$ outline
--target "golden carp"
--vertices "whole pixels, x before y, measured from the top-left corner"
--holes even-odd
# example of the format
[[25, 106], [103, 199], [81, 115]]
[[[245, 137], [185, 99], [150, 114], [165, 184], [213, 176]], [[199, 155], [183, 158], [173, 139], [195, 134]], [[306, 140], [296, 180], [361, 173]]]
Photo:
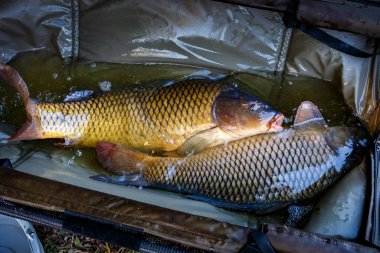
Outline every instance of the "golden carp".
[[19, 91], [25, 105], [28, 119], [21, 129], [9, 139], [10, 141], [52, 138], [65, 138], [65, 145], [72, 144], [83, 146], [93, 147], [99, 142], [110, 142], [141, 150], [152, 150], [171, 151], [176, 150], [181, 154], [196, 152], [210, 146], [215, 146], [236, 139], [263, 132], [269, 132], [281, 130], [283, 115], [256, 98], [220, 81], [204, 80], [194, 80], [180, 81], [164, 87], [149, 89], [133, 89], [117, 92], [108, 92], [92, 95], [81, 100], [58, 103], [50, 103], [38, 102], [30, 97], [26, 84], [15, 70], [6, 65], [0, 65], [0, 75], [11, 85]]
[[366, 132], [360, 128], [340, 127], [327, 128], [325, 122], [317, 108], [310, 102], [303, 102], [298, 110], [293, 129], [285, 130], [279, 133], [261, 134], [239, 140], [223, 145], [207, 149], [197, 154], [183, 158], [163, 157], [153, 157], [139, 152], [128, 150], [114, 144], [106, 143], [98, 143], [97, 148], [98, 158], [102, 165], [114, 172], [121, 174], [132, 174], [135, 181], [123, 182], [128, 185], [154, 187], [189, 194], [192, 198], [208, 202], [214, 205], [221, 207], [265, 213], [293, 204], [308, 202], [331, 186], [335, 181], [359, 163], [363, 157], [367, 145]]

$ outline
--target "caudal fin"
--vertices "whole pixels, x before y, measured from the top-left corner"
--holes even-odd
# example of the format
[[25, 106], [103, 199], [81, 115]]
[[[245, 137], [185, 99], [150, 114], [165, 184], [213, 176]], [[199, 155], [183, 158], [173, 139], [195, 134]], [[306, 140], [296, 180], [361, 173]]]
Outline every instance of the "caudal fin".
[[30, 100], [26, 106], [27, 118], [27, 120], [23, 125], [14, 135], [10, 137], [7, 141], [15, 141], [26, 140], [41, 139], [42, 137], [41, 133], [38, 126], [37, 117], [35, 114], [35, 102], [34, 100], [30, 98]]
[[18, 91], [23, 100], [25, 106], [27, 105], [29, 97], [30, 97], [29, 91], [26, 84], [17, 71], [10, 66], [9, 65], [1, 64], [0, 62], [0, 75], [7, 83]]
[[26, 84], [22, 78], [16, 70], [9, 66], [4, 64], [0, 64], [0, 75], [7, 83], [18, 91], [23, 101], [26, 110], [27, 116], [27, 120], [19, 131], [14, 135], [7, 141], [28, 140], [42, 138], [38, 128], [35, 110], [36, 104], [35, 100], [30, 97], [29, 91]]
[[105, 142], [101, 142], [96, 145], [97, 158], [102, 165], [106, 168], [116, 173], [123, 174], [127, 174], [140, 173], [142, 168], [142, 161], [149, 156], [140, 152], [128, 149], [115, 144]]

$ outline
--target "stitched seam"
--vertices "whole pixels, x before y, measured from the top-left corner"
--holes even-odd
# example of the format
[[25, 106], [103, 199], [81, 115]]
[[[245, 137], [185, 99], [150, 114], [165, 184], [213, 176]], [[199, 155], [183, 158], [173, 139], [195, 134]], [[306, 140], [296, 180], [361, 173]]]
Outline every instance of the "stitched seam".
[[[43, 196], [49, 197], [55, 199], [62, 200], [70, 203], [80, 205], [78, 206], [83, 206], [97, 210], [102, 211], [110, 212], [110, 213], [128, 217], [134, 219], [136, 219], [145, 223], [145, 221], [137, 217], [128, 215], [129, 214], [122, 214], [108, 209], [104, 209], [85, 204], [74, 201], [69, 200], [55, 196], [42, 193], [38, 193], [38, 195]], [[219, 241], [223, 241], [223, 239], [222, 239], [201, 233], [199, 233], [192, 231], [185, 229], [187, 228], [180, 229], [176, 228], [178, 232], [184, 231], [192, 234], [205, 237]], [[35, 193], [31, 191], [29, 191], [25, 189], [20, 189], [16, 187], [12, 187], [13, 190], [18, 190], [33, 194], [35, 195]], [[159, 234], [159, 231], [153, 230], [149, 226], [149, 229], [144, 228], [144, 230], [154, 231]], [[156, 222], [151, 222], [158, 225], [162, 226], [164, 225]], [[165, 227], [171, 228], [174, 227], [167, 224], [166, 224]], [[6, 188], [8, 188], [5, 186], [0, 184], [0, 188], [2, 186]]]
[[71, 3], [71, 22], [72, 34], [71, 42], [72, 40], [71, 49], [72, 53], [71, 54], [71, 60], [75, 62], [78, 58], [79, 52], [79, 4], [78, 0], [72, 0]]

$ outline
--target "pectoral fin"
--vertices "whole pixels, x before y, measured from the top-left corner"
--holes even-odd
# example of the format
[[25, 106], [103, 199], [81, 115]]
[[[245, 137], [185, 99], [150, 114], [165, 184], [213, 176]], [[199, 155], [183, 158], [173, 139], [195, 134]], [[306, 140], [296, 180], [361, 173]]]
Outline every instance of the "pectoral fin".
[[101, 142], [96, 145], [97, 158], [102, 165], [109, 170], [119, 174], [130, 174], [141, 173], [142, 167], [142, 161], [149, 156], [145, 154], [138, 151], [133, 150], [122, 147], [113, 143]]
[[224, 143], [230, 140], [230, 136], [226, 133], [223, 132], [220, 128], [216, 127], [199, 133], [193, 136], [188, 139], [177, 149], [177, 153], [181, 155], [186, 155], [195, 154], [201, 152], [201, 151], [210, 147], [219, 145]]

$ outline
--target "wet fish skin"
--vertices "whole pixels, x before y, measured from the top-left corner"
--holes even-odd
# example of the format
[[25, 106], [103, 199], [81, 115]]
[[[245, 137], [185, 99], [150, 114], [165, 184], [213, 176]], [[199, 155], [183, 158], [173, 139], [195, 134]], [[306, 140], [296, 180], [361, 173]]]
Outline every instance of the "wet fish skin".
[[[43, 138], [60, 138], [65, 137], [84, 146], [95, 146], [97, 142], [102, 140], [130, 147], [147, 148], [151, 147], [165, 150], [172, 150], [195, 133], [215, 127], [211, 113], [211, 108], [215, 99], [222, 91], [224, 87], [218, 83], [203, 81], [180, 82], [169, 88], [146, 90], [132, 90], [106, 93], [83, 100], [63, 103], [36, 103], [36, 109]], [[186, 99], [191, 100], [186, 103]]]
[[54, 138], [65, 138], [65, 144], [93, 147], [99, 142], [112, 142], [128, 147], [143, 150], [174, 151], [181, 147], [180, 152], [185, 154], [232, 140], [259, 133], [281, 130], [283, 115], [256, 98], [240, 91], [220, 80], [213, 80], [197, 79], [179, 81], [167, 86], [150, 89], [130, 89], [118, 92], [110, 92], [91, 95], [85, 99], [60, 103], [45, 103], [37, 101], [29, 96], [29, 92], [25, 83], [17, 72], [9, 66], [0, 64], [0, 75], [12, 86], [18, 90], [25, 104], [28, 120], [23, 126], [9, 141]]
[[217, 206], [233, 209], [253, 211], [257, 213], [267, 213], [295, 203], [308, 203], [323, 192], [349, 170], [356, 166], [362, 160], [368, 144], [365, 130], [355, 128], [343, 127], [321, 128], [312, 129], [299, 127], [278, 133], [261, 134], [235, 141], [228, 144], [207, 149], [198, 154], [181, 159], [175, 158], [152, 157], [145, 154], [134, 152], [109, 143], [98, 144], [97, 148], [98, 158], [102, 165], [114, 172], [121, 174], [138, 173], [141, 177], [138, 182], [127, 182], [127, 184], [148, 186], [188, 194], [194, 198], [205, 201]]

